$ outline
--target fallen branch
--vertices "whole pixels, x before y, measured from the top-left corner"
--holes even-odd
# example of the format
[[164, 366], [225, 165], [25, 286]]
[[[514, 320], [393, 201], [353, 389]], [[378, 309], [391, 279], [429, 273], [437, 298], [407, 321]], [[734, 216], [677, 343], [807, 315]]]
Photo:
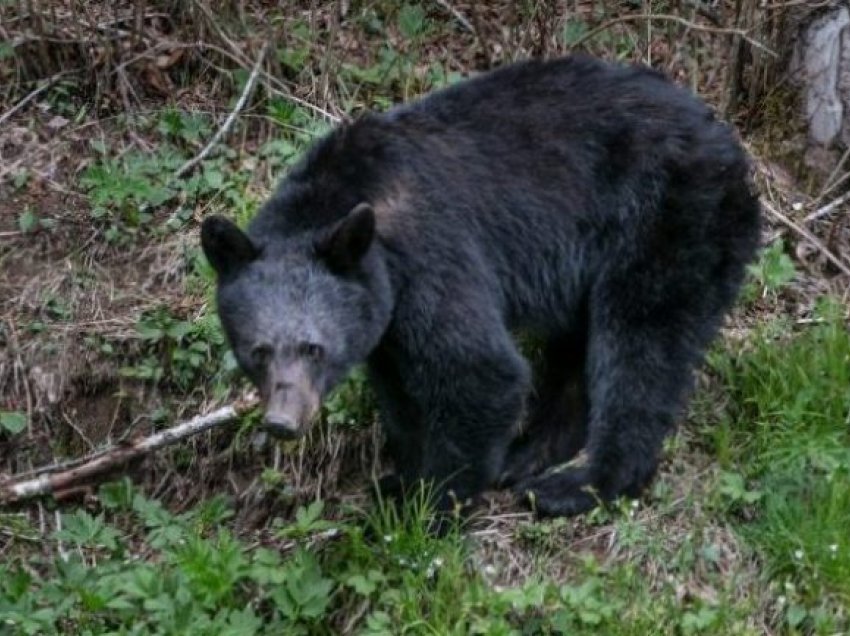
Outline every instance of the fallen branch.
[[239, 98], [234, 108], [230, 113], [225, 121], [202, 150], [194, 157], [183, 164], [176, 172], [173, 178], [176, 179], [180, 178], [206, 158], [206, 157], [219, 142], [227, 132], [240, 112], [244, 107], [255, 85], [269, 44], [265, 43], [258, 56], [251, 73]]
[[4, 482], [0, 482], [0, 504], [7, 504], [43, 495], [51, 494], [57, 499], [62, 499], [64, 495], [77, 491], [83, 485], [88, 485], [91, 481], [151, 452], [224, 424], [233, 421], [256, 406], [256, 400], [245, 400], [192, 419], [144, 438], [98, 452], [85, 458], [75, 467], [57, 472], [51, 472], [29, 479], [12, 478]]

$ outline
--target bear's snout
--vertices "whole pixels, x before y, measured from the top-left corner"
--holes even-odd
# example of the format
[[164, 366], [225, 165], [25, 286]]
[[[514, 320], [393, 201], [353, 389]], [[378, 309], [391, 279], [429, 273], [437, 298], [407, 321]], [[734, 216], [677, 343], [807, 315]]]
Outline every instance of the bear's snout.
[[265, 391], [265, 410], [263, 425], [273, 435], [288, 439], [299, 438], [307, 432], [320, 407], [319, 396], [305, 370], [299, 365], [292, 365], [274, 374]]
[[288, 439], [301, 437], [302, 431], [298, 422], [287, 414], [266, 412], [263, 422], [264, 428], [275, 436]]

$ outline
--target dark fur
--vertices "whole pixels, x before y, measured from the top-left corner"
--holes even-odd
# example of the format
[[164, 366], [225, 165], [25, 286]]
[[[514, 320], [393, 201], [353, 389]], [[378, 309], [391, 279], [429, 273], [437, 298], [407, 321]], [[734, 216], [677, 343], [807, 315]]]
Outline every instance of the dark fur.
[[[653, 476], [663, 438], [671, 430], [691, 382], [692, 373], [734, 299], [758, 240], [758, 203], [749, 183], [747, 161], [730, 127], [717, 121], [703, 103], [650, 69], [618, 67], [583, 57], [546, 62], [531, 61], [507, 67], [338, 129], [317, 144], [252, 222], [247, 233], [260, 256], [246, 266], [223, 270], [219, 311], [239, 357], [240, 343], [268, 337], [254, 319], [256, 307], [273, 302], [281, 316], [290, 310], [292, 290], [326, 296], [321, 318], [345, 332], [353, 345], [338, 352], [324, 390], [354, 364], [367, 359], [380, 404], [390, 452], [403, 482], [425, 476], [465, 499], [494, 484], [503, 475], [519, 492], [533, 491], [540, 513], [573, 514], [622, 494], [637, 495]], [[339, 269], [315, 252], [315, 242], [362, 201], [390, 208], [376, 214], [376, 236], [361, 257]], [[517, 328], [528, 329], [546, 338], [544, 369], [534, 391], [530, 369], [510, 335]], [[552, 472], [545, 471], [570, 459], [583, 447], [587, 454], [585, 463]], [[526, 432], [517, 438], [518, 424], [529, 411]]]

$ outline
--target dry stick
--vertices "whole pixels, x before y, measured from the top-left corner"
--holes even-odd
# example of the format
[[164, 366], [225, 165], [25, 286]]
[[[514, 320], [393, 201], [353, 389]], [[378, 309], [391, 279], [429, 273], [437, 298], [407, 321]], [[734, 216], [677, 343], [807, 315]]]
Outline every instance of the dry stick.
[[812, 221], [829, 215], [837, 208], [850, 200], [850, 192], [847, 192], [825, 205], [821, 207], [805, 217], [804, 222], [808, 223]]
[[817, 196], [816, 203], [822, 201], [829, 192], [835, 187], [834, 180], [843, 167], [848, 158], [850, 158], [850, 148], [847, 148], [836, 165], [824, 183], [821, 193]]
[[447, 11], [468, 31], [475, 34], [475, 29], [471, 22], [457, 9], [450, 4], [447, 0], [436, 0], [437, 3]]
[[844, 184], [850, 176], [850, 170], [841, 176], [820, 195], [814, 202], [815, 206], [820, 203], [824, 197], [840, 186]]
[[[261, 74], [266, 82], [265, 86], [267, 90], [276, 95], [293, 102], [323, 117], [329, 121], [336, 123], [340, 122], [341, 118], [320, 107], [294, 95], [282, 81], [273, 75], [262, 69]], [[198, 46], [208, 48], [221, 54], [240, 64], [245, 64], [238, 49], [233, 51], [228, 51], [218, 46], [208, 43], [198, 43]]]
[[850, 276], [850, 268], [840, 259], [836, 256], [818, 239], [810, 232], [797, 224], [789, 218], [774, 208], [766, 201], [762, 201], [763, 207], [773, 216], [787, 226], [795, 231], [820, 250], [828, 260], [834, 264], [845, 275]]
[[676, 15], [666, 14], [636, 14], [620, 16], [612, 19], [585, 34], [572, 45], [573, 48], [578, 46], [615, 25], [619, 23], [647, 20], [655, 20], [672, 21], [692, 29], [699, 31], [717, 34], [736, 35], [749, 43], [753, 46], [762, 50], [774, 58], [778, 57], [777, 53], [772, 50], [765, 45], [748, 35], [747, 31], [740, 29], [714, 27], [698, 24]]
[[0, 116], [0, 126], [15, 113], [18, 111], [40, 94], [50, 87], [63, 76], [67, 74], [67, 70], [54, 75], [46, 80], [38, 87], [25, 96], [15, 105]]
[[[230, 49], [230, 53], [219, 47], [208, 43], [204, 45], [229, 57], [241, 65], [245, 65], [247, 60], [242, 53], [241, 47], [236, 44], [219, 25], [211, 11], [204, 3], [196, 0], [194, 4], [205, 14], [214, 28]], [[271, 89], [270, 84], [275, 84], [283, 90], [278, 91], [282, 96], [319, 114], [334, 122], [339, 122], [340, 118], [315, 105], [296, 97], [289, 92], [285, 84], [280, 80], [267, 72], [263, 71], [263, 77], [268, 82], [267, 89]]]
[[[242, 66], [246, 66], [246, 60], [238, 49], [230, 51], [214, 44], [202, 41], [190, 43], [175, 41], [162, 41], [143, 52], [119, 64], [111, 73], [116, 73], [122, 69], [143, 59], [147, 59], [158, 50], [167, 49], [207, 49], [218, 53]], [[260, 75], [266, 82], [265, 87], [269, 93], [283, 98], [299, 105], [334, 123], [338, 123], [340, 118], [320, 107], [296, 96], [291, 93], [283, 82], [261, 68]]]
[[206, 158], [213, 148], [222, 138], [227, 132], [232, 125], [239, 113], [244, 108], [249, 96], [252, 92], [269, 44], [265, 42], [258, 56], [251, 73], [241, 95], [235, 106], [223, 124], [216, 132], [204, 148], [194, 157], [182, 165], [176, 172], [172, 178], [176, 179], [180, 178]]
[[234, 420], [256, 406], [256, 400], [244, 400], [192, 419], [142, 439], [96, 453], [88, 458], [80, 465], [74, 468], [49, 474], [44, 474], [32, 479], [18, 480], [14, 478], [0, 484], [0, 504], [7, 504], [30, 498], [48, 494], [61, 498], [62, 494], [76, 489], [90, 481], [151, 452]]

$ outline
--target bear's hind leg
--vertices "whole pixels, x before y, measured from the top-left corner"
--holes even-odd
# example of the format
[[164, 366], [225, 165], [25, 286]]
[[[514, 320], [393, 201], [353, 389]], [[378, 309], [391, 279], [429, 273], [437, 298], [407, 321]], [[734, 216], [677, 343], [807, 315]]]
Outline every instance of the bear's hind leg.
[[[670, 432], [692, 382], [692, 372], [709, 340], [716, 332], [727, 302], [715, 281], [702, 277], [700, 268], [671, 267], [661, 271], [657, 264], [640, 263], [598, 282], [590, 303], [587, 375], [589, 405], [587, 455], [582, 464], [552, 471], [520, 482], [514, 489], [522, 496], [528, 496], [539, 514], [553, 516], [578, 514], [622, 495], [637, 497], [655, 474], [663, 439]], [[633, 275], [633, 271], [644, 271], [646, 277], [642, 280]]]

